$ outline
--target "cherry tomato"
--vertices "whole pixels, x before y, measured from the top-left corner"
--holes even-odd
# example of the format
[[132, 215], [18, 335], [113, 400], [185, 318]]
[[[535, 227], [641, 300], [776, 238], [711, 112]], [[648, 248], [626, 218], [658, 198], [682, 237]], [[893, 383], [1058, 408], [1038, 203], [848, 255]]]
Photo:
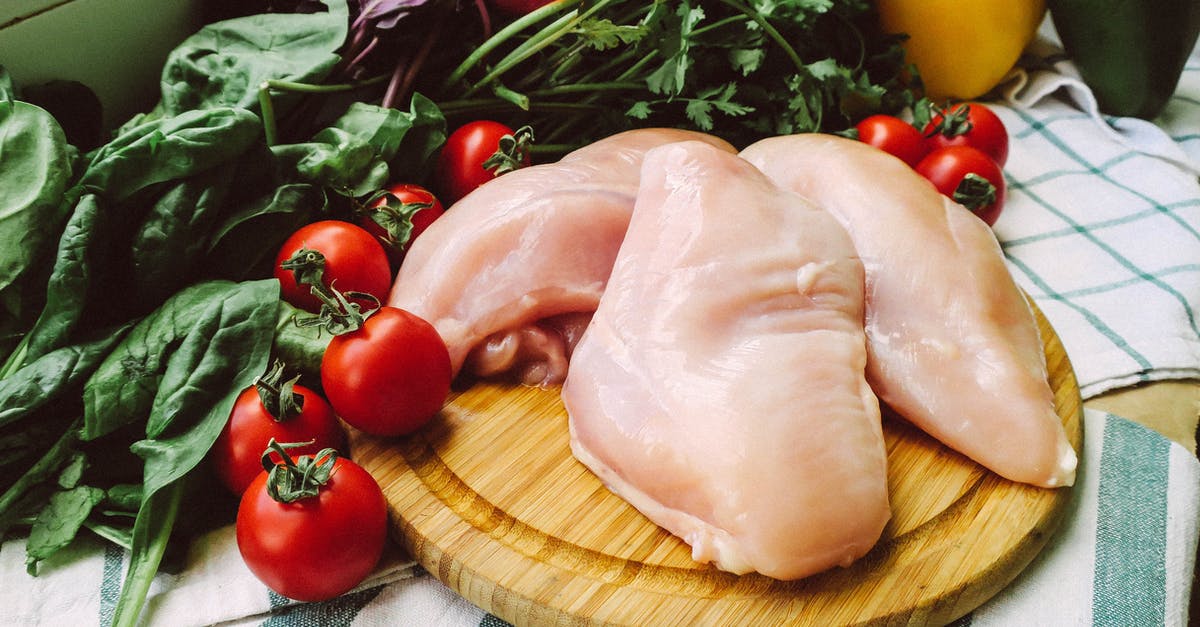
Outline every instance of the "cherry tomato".
[[397, 263], [415, 240], [434, 221], [444, 213], [444, 207], [430, 191], [418, 185], [405, 183], [391, 186], [386, 191], [388, 195], [382, 196], [368, 207], [360, 217], [359, 224], [381, 242], [393, 263]]
[[[484, 183], [507, 171], [529, 165], [528, 142], [527, 137], [503, 124], [488, 120], [477, 120], [459, 127], [448, 137], [439, 155], [436, 171], [440, 195], [448, 204], [452, 204]], [[515, 140], [512, 150], [506, 151], [501, 147], [501, 140], [507, 136]], [[486, 169], [484, 164], [498, 154], [506, 155], [498, 159], [497, 169]]]
[[914, 126], [894, 116], [882, 114], [876, 114], [868, 117], [859, 122], [856, 127], [859, 140], [880, 149], [901, 159], [912, 168], [927, 154], [929, 149], [924, 137]]
[[918, 164], [915, 170], [934, 184], [938, 191], [968, 208], [990, 226], [994, 224], [1003, 208], [1006, 186], [1001, 168], [995, 161], [981, 151], [968, 146], [951, 146], [933, 151]]
[[239, 550], [247, 566], [256, 577], [278, 594], [300, 601], [322, 601], [341, 595], [362, 581], [374, 568], [382, 555], [387, 535], [387, 505], [379, 485], [369, 473], [351, 460], [337, 457], [329, 478], [316, 495], [285, 503], [275, 500], [267, 491], [268, 472], [260, 472], [243, 494], [237, 513], [236, 534]]
[[553, 2], [555, 0], [491, 0], [490, 2], [494, 7], [503, 12], [513, 15], [524, 15]]
[[271, 439], [283, 442], [313, 442], [308, 445], [294, 449], [297, 455], [314, 454], [325, 448], [341, 449], [345, 443], [341, 426], [328, 402], [314, 391], [297, 383], [291, 390], [303, 399], [296, 414], [277, 417], [263, 404], [263, 397], [258, 387], [252, 386], [242, 391], [236, 400], [228, 421], [209, 453], [218, 479], [234, 494], [241, 495], [247, 487], [263, 470], [261, 458]]
[[359, 329], [332, 337], [322, 358], [321, 373], [322, 385], [335, 412], [351, 425], [365, 432], [380, 436], [392, 436], [410, 433], [422, 427], [441, 410], [449, 391], [452, 373], [448, 351], [440, 335], [428, 322], [405, 310], [385, 306], [369, 316]]
[[391, 287], [392, 277], [388, 257], [382, 245], [366, 230], [354, 224], [338, 220], [324, 220], [301, 227], [284, 242], [276, 256], [274, 275], [280, 282], [282, 299], [297, 307], [316, 314], [320, 309], [321, 301], [313, 296], [309, 285], [298, 283], [292, 270], [283, 269], [280, 265], [302, 249], [315, 250], [324, 257], [323, 283], [344, 292], [365, 292], [382, 301], [387, 297]]
[[1009, 149], [1009, 139], [1006, 128], [1000, 119], [990, 108], [978, 103], [962, 103], [950, 107], [943, 112], [934, 115], [931, 122], [924, 130], [931, 150], [948, 146], [963, 145], [974, 147], [989, 156], [1002, 168], [1006, 165]]

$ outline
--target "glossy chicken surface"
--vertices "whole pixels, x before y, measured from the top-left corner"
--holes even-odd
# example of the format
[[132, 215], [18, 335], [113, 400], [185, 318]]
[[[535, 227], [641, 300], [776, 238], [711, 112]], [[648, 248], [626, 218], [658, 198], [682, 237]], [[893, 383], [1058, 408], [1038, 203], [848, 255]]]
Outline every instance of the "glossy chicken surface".
[[700, 140], [732, 153], [734, 148], [720, 139], [699, 133], [668, 129], [643, 129], [617, 134], [570, 153], [557, 162], [515, 170], [485, 184], [455, 204], [413, 243], [398, 273], [388, 304], [408, 310], [432, 323], [446, 342], [455, 374], [464, 369], [485, 377], [514, 371], [520, 381], [534, 385], [562, 382], [571, 346], [599, 301], [629, 222], [644, 153], [655, 146], [682, 140]]
[[748, 147], [740, 154], [781, 186], [797, 192], [829, 211], [845, 227], [864, 263], [866, 274], [866, 331], [869, 341], [868, 377], [879, 398], [925, 432], [1006, 478], [1039, 486], [1071, 485], [1077, 461], [1054, 407], [1042, 344], [1030, 307], [1008, 271], [1000, 248], [990, 229], [969, 211], [944, 197], [903, 162], [862, 143], [829, 135], [812, 134], [768, 138]]
[[878, 403], [865, 379], [866, 341], [863, 329], [863, 268], [844, 229], [827, 213], [774, 184], [743, 159], [701, 143], [687, 142], [654, 149], [646, 155], [634, 215], [599, 307], [574, 352], [562, 395], [569, 413], [572, 451], [611, 489], [659, 525], [691, 544], [694, 558], [736, 573], [755, 571], [780, 579], [795, 579], [855, 560], [875, 545], [890, 514], [886, 482], [886, 461]]

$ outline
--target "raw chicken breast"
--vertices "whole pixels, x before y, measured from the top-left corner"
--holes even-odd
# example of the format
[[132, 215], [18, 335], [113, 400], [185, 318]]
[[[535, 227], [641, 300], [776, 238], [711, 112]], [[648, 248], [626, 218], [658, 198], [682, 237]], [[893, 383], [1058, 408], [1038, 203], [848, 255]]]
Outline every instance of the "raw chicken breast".
[[890, 514], [886, 481], [886, 460], [878, 403], [865, 380], [866, 342], [862, 327], [863, 269], [847, 235], [836, 221], [795, 194], [779, 189], [746, 161], [705, 144], [686, 142], [651, 150], [646, 157], [635, 211], [605, 295], [574, 353], [562, 394], [569, 416], [572, 450], [608, 487], [656, 523], [691, 544], [694, 558], [734, 573], [757, 572], [780, 579], [795, 579], [856, 560], [876, 543]]
[[879, 398], [921, 429], [998, 474], [1015, 481], [1048, 487], [1073, 484], [1076, 457], [1054, 408], [1042, 344], [1031, 309], [1006, 268], [1001, 249], [988, 226], [964, 208], [946, 198], [903, 162], [865, 144], [829, 135], [813, 134], [768, 138], [749, 146], [740, 154], [783, 187], [794, 190], [831, 212], [848, 231], [866, 267], [866, 330], [869, 340], [868, 377]]
[[655, 146], [680, 140], [700, 140], [732, 153], [736, 150], [725, 141], [701, 133], [668, 129], [642, 129], [617, 134], [570, 153], [557, 162], [513, 171], [485, 184], [452, 206], [413, 243], [398, 274], [387, 304], [410, 311], [432, 323], [447, 344], [455, 374], [464, 368], [484, 377], [515, 370], [524, 382], [537, 385], [561, 382], [571, 346], [596, 307], [629, 222], [644, 152]]

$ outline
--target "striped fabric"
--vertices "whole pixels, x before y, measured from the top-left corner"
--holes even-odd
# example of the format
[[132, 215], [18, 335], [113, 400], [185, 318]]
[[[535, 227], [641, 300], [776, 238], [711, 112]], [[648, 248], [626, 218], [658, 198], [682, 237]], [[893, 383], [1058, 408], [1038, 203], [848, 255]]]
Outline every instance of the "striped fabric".
[[[1015, 278], [1036, 300], [1061, 337], [1076, 370], [1085, 398], [1130, 384], [1168, 378], [1200, 378], [1200, 120], [1200, 53], [1190, 59], [1178, 93], [1155, 123], [1104, 117], [1048, 36], [1030, 49], [1054, 69], [1031, 72], [995, 106], [1013, 137], [1006, 173], [1011, 185], [1007, 209], [995, 227]], [[1120, 417], [1087, 410], [1077, 498], [1057, 534], [1036, 561], [1001, 594], [957, 623], [964, 625], [1184, 625], [1195, 563], [1200, 505], [1200, 462], [1181, 446]], [[182, 574], [159, 574], [150, 593], [149, 623], [165, 625], [504, 625], [409, 563], [392, 558], [365, 584], [330, 603], [296, 604], [266, 590], [241, 563], [231, 528], [222, 528], [196, 542]], [[94, 540], [82, 540], [45, 564], [39, 578], [25, 576], [23, 541], [0, 544], [0, 602], [8, 625], [103, 625], [109, 623], [127, 556]]]
[[[1028, 291], [1054, 325], [1072, 359], [1084, 399], [1120, 387], [1155, 380], [1200, 377], [1200, 210], [1200, 55], [1192, 55], [1179, 89], [1158, 123], [1101, 116], [1092, 97], [1068, 63], [1059, 61], [1053, 71], [1036, 72], [1008, 94], [1007, 106], [994, 106], [1009, 130], [1012, 146], [1005, 172], [1010, 190], [1006, 210], [995, 226], [1016, 280]], [[1062, 58], [1054, 48], [1041, 48], [1050, 60]]]

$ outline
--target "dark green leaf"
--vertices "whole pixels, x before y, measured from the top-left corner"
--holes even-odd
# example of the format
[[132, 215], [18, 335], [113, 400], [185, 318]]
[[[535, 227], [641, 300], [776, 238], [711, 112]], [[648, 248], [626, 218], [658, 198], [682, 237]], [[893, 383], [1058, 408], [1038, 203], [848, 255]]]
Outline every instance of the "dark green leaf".
[[81, 185], [113, 202], [118, 202], [153, 184], [184, 178], [205, 170], [241, 154], [262, 137], [262, 128], [258, 117], [247, 109], [231, 108], [214, 108], [200, 111], [186, 111], [172, 117], [156, 119], [131, 128], [95, 152], [80, 181]]
[[[242, 383], [242, 368], [250, 367], [257, 370], [235, 392], [247, 386], [264, 368], [276, 318], [278, 283], [272, 279], [242, 284], [214, 281], [197, 284], [179, 292], [130, 330], [87, 382], [84, 391], [84, 425], [81, 436], [87, 440], [97, 439], [135, 421], [146, 421], [146, 432], [151, 438], [162, 434], [170, 422], [196, 416], [187, 403], [210, 403], [199, 408], [210, 411], [212, 403], [231, 393], [228, 388]], [[208, 386], [201, 389], [184, 389], [178, 386], [197, 384]], [[259, 342], [267, 343], [259, 355]]]
[[152, 580], [158, 570], [180, 510], [184, 489], [184, 481], [177, 481], [164, 490], [156, 491], [142, 502], [132, 533], [130, 561], [113, 616], [113, 625], [136, 625]]
[[206, 252], [208, 244], [208, 235], [214, 231], [230, 189], [238, 162], [231, 161], [174, 184], [156, 200], [134, 235], [131, 245], [131, 298], [140, 302], [159, 303], [197, 275], [197, 266]]
[[[23, 515], [39, 511], [45, 501], [43, 498], [30, 498], [37, 488], [56, 475], [62, 467], [74, 457], [78, 436], [77, 429], [81, 421], [77, 420], [66, 429], [29, 468], [0, 495], [0, 539], [2, 539], [9, 527]], [[32, 506], [32, 511], [26, 510]]]
[[[305, 180], [328, 187], [344, 195], [357, 198], [367, 195], [385, 186], [392, 176], [389, 164], [394, 159], [411, 164], [424, 163], [444, 139], [445, 122], [437, 108], [423, 96], [415, 95], [409, 112], [363, 103], [354, 103], [329, 127], [317, 133], [308, 143], [273, 146], [272, 150], [282, 163], [293, 169]], [[397, 159], [402, 146], [409, 152]]]
[[0, 427], [8, 425], [33, 415], [48, 403], [64, 394], [77, 390], [96, 369], [112, 348], [123, 336], [125, 329], [120, 329], [98, 340], [88, 343], [69, 346], [48, 353], [26, 365], [7, 378], [0, 380]]
[[51, 115], [39, 107], [20, 101], [0, 100], [0, 159], [4, 160], [0, 172], [0, 241], [5, 243], [0, 249], [0, 334], [13, 334], [31, 321], [37, 310], [30, 306], [41, 301], [44, 276], [39, 270], [53, 250], [53, 242], [60, 232], [70, 207], [63, 199], [71, 178], [71, 154], [61, 127]]
[[101, 235], [104, 214], [98, 198], [91, 193], [80, 198], [60, 238], [52, 272], [47, 287], [44, 307], [34, 327], [26, 336], [27, 350], [23, 363], [36, 359], [50, 351], [68, 344], [70, 336], [82, 317], [91, 281], [91, 267], [94, 245]]
[[333, 336], [322, 325], [313, 325], [303, 326], [296, 323], [299, 317], [312, 315], [281, 301], [276, 325], [272, 353], [302, 375], [303, 380], [311, 387], [318, 387], [320, 380], [320, 365], [325, 350]]
[[690, 55], [692, 44], [691, 33], [705, 17], [704, 8], [693, 7], [686, 1], [680, 3], [672, 17], [663, 16], [661, 27], [664, 32], [658, 37], [660, 54], [665, 60], [658, 68], [647, 77], [647, 86], [652, 93], [665, 95], [671, 97], [680, 94], [685, 87], [689, 70], [692, 66], [693, 61]]
[[247, 203], [233, 214], [225, 217], [221, 225], [216, 228], [210, 240], [205, 263], [210, 273], [216, 276], [232, 279], [243, 279], [271, 274], [273, 260], [284, 240], [298, 228], [326, 211], [327, 200], [319, 188], [309, 183], [293, 183], [282, 185]]
[[36, 574], [38, 564], [51, 556], [72, 541], [92, 510], [104, 498], [104, 491], [94, 487], [80, 486], [54, 493], [47, 504], [38, 515], [30, 531], [26, 546], [26, 567], [30, 575]]
[[[231, 19], [208, 25], [184, 41], [169, 55], [162, 72], [162, 114], [169, 116], [195, 109], [231, 106], [258, 111], [258, 90], [266, 80], [282, 80], [306, 83], [321, 82], [339, 60], [337, 50], [344, 44], [348, 28], [348, 12], [345, 0], [326, 0], [329, 12], [302, 14], [271, 13]], [[286, 109], [285, 102], [294, 102], [294, 98], [275, 99], [276, 113], [283, 113]]]

